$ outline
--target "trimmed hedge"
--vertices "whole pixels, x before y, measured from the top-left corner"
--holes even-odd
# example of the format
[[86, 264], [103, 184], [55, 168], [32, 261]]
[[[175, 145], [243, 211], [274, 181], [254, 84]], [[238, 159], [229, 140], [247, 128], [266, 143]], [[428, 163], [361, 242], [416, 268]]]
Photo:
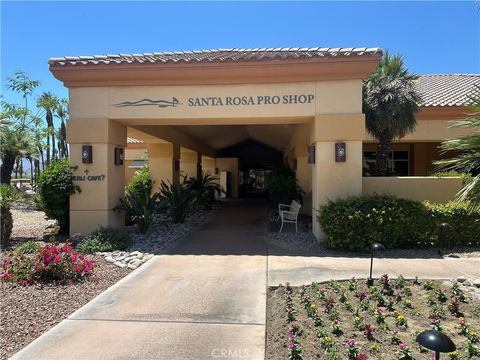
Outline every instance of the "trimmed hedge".
[[352, 197], [331, 202], [321, 208], [317, 218], [326, 236], [326, 244], [328, 248], [357, 251], [367, 251], [372, 243], [381, 242], [388, 248], [401, 248], [424, 247], [438, 244], [438, 225], [442, 222], [447, 222], [450, 226], [446, 233], [445, 247], [466, 246], [480, 246], [480, 212], [468, 215], [466, 205], [446, 204], [430, 204], [384, 195], [368, 195], [370, 196]]

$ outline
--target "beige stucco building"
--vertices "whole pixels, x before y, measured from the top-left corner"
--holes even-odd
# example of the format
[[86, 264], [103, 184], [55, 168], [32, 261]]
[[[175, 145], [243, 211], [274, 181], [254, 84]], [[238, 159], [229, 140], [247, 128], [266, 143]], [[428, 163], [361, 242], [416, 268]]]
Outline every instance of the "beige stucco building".
[[[178, 181], [180, 174], [194, 176], [201, 170], [209, 170], [220, 175], [228, 172], [229, 197], [240, 197], [261, 190], [265, 172], [281, 164], [292, 167], [306, 195], [303, 211], [315, 215], [315, 210], [331, 199], [377, 191], [389, 192], [410, 197], [445, 201], [452, 197], [461, 184], [458, 179], [419, 178], [433, 170], [432, 160], [439, 158], [438, 145], [444, 139], [463, 134], [465, 130], [448, 128], [448, 121], [463, 117], [467, 110], [463, 105], [475, 83], [480, 83], [480, 75], [435, 75], [421, 76], [417, 84], [424, 97], [424, 104], [417, 118], [417, 130], [393, 145], [390, 164], [392, 172], [399, 176], [387, 179], [366, 177], [376, 145], [366, 132], [362, 111], [362, 82], [379, 62], [382, 54], [379, 48], [334, 49], [326, 48], [290, 49], [234, 49], [203, 51], [57, 58], [49, 60], [51, 73], [69, 88], [70, 118], [67, 127], [67, 139], [71, 148], [71, 163], [77, 167], [75, 180], [83, 191], [71, 197], [71, 234], [87, 233], [101, 225], [123, 226], [123, 216], [113, 211], [124, 192], [124, 186], [146, 154], [150, 165], [151, 176], [158, 185], [161, 180]], [[116, 151], [126, 148], [124, 163], [116, 162]], [[436, 182], [430, 195], [418, 188], [422, 181], [425, 188]], [[313, 220], [313, 232], [321, 238], [321, 230]], [[335, 154], [340, 148], [345, 150], [345, 160]], [[81, 159], [83, 150], [89, 152], [86, 161]]]

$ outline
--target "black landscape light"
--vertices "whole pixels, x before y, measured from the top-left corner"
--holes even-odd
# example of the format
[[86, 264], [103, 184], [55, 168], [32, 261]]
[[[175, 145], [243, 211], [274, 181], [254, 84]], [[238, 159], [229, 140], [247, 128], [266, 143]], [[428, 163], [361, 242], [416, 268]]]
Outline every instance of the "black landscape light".
[[435, 330], [427, 330], [418, 334], [416, 338], [416, 342], [428, 349], [435, 351], [435, 360], [440, 360], [440, 353], [449, 353], [455, 351], [456, 347], [452, 340], [446, 335], [439, 331]]
[[443, 257], [443, 249], [445, 242], [446, 231], [450, 226], [448, 223], [444, 222], [443, 222], [439, 224], [439, 233], [438, 237], [439, 241], [439, 247], [438, 254]]
[[368, 277], [367, 284], [369, 286], [373, 286], [372, 270], [373, 268], [373, 260], [374, 252], [377, 251], [383, 251], [386, 249], [385, 246], [379, 243], [373, 243], [370, 248], [371, 248], [371, 255], [370, 272], [369, 279]]

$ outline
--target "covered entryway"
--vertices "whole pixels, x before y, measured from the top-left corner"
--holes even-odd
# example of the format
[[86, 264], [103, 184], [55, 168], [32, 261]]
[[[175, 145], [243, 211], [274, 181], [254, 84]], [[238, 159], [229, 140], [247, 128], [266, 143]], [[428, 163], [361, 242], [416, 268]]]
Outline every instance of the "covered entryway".
[[[118, 154], [126, 145], [127, 134], [146, 141], [152, 176], [157, 180], [178, 181], [181, 173], [196, 174], [200, 168], [231, 173], [232, 197], [238, 197], [241, 181], [246, 192], [252, 169], [256, 183], [262, 180], [261, 170], [268, 171], [269, 163], [243, 168], [238, 157], [220, 157], [221, 152], [246, 141], [254, 141], [281, 153], [283, 164], [295, 170], [298, 181], [312, 202], [304, 206], [315, 217], [315, 210], [331, 199], [362, 193], [362, 142], [365, 138], [364, 116], [362, 112], [362, 81], [381, 59], [381, 50], [377, 48], [321, 49], [238, 49], [186, 52], [50, 59], [50, 71], [70, 89], [70, 120], [67, 126], [67, 139], [71, 147], [71, 164], [77, 167], [77, 180], [83, 191], [71, 197], [71, 234], [86, 234], [101, 225], [123, 226], [123, 217], [113, 211], [124, 191], [125, 181], [124, 163], [118, 160]], [[336, 154], [337, 143], [341, 143], [345, 156], [340, 161]], [[259, 160], [266, 151], [258, 151], [246, 158]], [[313, 231], [318, 238], [323, 235], [314, 220]], [[85, 147], [91, 151], [91, 156], [82, 159]], [[262, 189], [260, 184], [252, 184], [251, 191]], [[240, 177], [240, 171], [249, 173]]]

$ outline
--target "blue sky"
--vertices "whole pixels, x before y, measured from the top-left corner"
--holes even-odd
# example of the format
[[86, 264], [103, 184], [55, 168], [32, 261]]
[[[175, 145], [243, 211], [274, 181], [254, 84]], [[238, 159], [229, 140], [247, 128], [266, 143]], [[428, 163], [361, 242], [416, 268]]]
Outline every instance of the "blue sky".
[[17, 70], [26, 71], [31, 78], [41, 80], [42, 86], [36, 96], [42, 91], [51, 91], [63, 97], [67, 97], [67, 91], [48, 71], [47, 58], [69, 55], [89, 55], [111, 53], [128, 53], [242, 47], [377, 47], [404, 54], [409, 69], [419, 73], [480, 73], [480, 16], [477, 5], [468, 1], [436, 2], [386, 2], [188, 2], [38, 2], [1, 1], [1, 66], [2, 94], [7, 101], [21, 103], [21, 98], [5, 90], [5, 78]]

